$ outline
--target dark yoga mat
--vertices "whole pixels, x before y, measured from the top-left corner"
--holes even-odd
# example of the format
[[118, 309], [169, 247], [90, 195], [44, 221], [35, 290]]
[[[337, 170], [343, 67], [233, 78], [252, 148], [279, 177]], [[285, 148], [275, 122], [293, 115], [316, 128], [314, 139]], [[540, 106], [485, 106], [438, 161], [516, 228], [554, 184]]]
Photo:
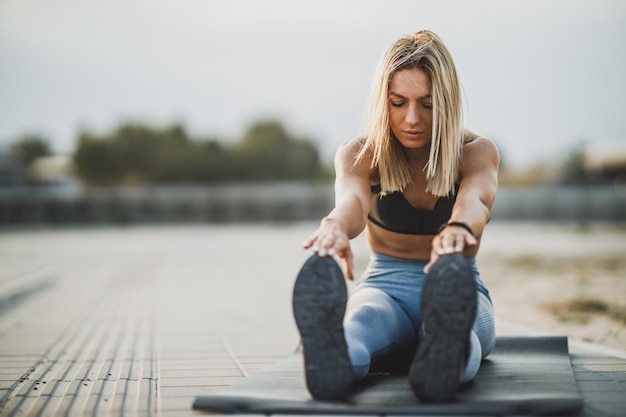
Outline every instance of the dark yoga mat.
[[[454, 402], [443, 404], [420, 403], [412, 393], [406, 377], [407, 369], [406, 364], [396, 358], [396, 363], [381, 364], [388, 372], [371, 373], [365, 380], [355, 385], [354, 394], [343, 402], [325, 402], [313, 400], [305, 387], [301, 354], [294, 355], [278, 362], [220, 393], [197, 397], [193, 405], [193, 409], [232, 414], [297, 414], [420, 415], [525, 415], [572, 414], [582, 409], [582, 402], [571, 366], [566, 337], [516, 338], [498, 338], [495, 351], [484, 361], [478, 374], [473, 381], [462, 386]], [[393, 365], [403, 367], [403, 372], [393, 372]]]

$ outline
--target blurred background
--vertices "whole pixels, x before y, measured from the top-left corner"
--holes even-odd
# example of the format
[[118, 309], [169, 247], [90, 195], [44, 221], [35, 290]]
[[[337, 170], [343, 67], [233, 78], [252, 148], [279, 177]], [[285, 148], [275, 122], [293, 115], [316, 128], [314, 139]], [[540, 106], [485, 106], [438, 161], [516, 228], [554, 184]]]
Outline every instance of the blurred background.
[[626, 47], [626, 4], [622, 1], [435, 1], [395, 0], [388, 1], [188, 0], [181, 2], [147, 0], [101, 1], [58, 0], [53, 2], [5, 0], [0, 3], [0, 221], [1, 225], [82, 224], [290, 220], [311, 220], [324, 215], [332, 205], [333, 152], [342, 142], [362, 134], [362, 113], [379, 56], [398, 37], [427, 27], [440, 35], [455, 57], [465, 94], [467, 128], [494, 140], [501, 152], [501, 188], [493, 214], [494, 219], [523, 220], [626, 221]]
[[[149, 360], [144, 377], [152, 381], [148, 402], [156, 395], [162, 398], [146, 409], [188, 411], [194, 396], [235, 382], [210, 379], [220, 362], [204, 362], [210, 352], [218, 360], [234, 361], [232, 374], [239, 378], [293, 352], [298, 338], [291, 314], [292, 280], [309, 253], [300, 247], [333, 204], [333, 154], [341, 143], [363, 134], [362, 114], [380, 54], [397, 38], [424, 28], [436, 31], [454, 56], [463, 87], [467, 128], [494, 141], [501, 152], [500, 187], [478, 259], [483, 279], [495, 301], [498, 335], [516, 328], [511, 324], [560, 335], [623, 350], [626, 345], [626, 75], [626, 2], [622, 0], [431, 0], [0, 0], [0, 372], [0, 411], [33, 403], [30, 396], [40, 392], [44, 408], [55, 383], [42, 390], [32, 369], [73, 369], [77, 379], [53, 378], [78, 388], [67, 392], [70, 406], [87, 398], [109, 399], [79, 377], [78, 369], [89, 369], [110, 350]], [[369, 252], [363, 235], [352, 241], [357, 277], [367, 265]], [[134, 372], [119, 375], [119, 391], [145, 395], [127, 381], [142, 381]], [[183, 378], [188, 357], [198, 378]], [[114, 354], [116, 363], [127, 370], [128, 357]], [[127, 407], [145, 407], [129, 399]], [[59, 352], [58, 367], [50, 352]]]

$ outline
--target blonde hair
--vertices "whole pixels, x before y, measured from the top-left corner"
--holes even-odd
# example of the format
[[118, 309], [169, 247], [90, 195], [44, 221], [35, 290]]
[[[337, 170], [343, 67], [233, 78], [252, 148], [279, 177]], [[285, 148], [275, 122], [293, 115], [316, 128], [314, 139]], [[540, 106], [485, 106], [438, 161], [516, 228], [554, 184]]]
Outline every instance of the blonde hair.
[[461, 88], [452, 57], [440, 38], [431, 31], [423, 30], [412, 35], [400, 38], [389, 47], [379, 63], [366, 113], [367, 121], [365, 144], [357, 157], [357, 161], [370, 152], [372, 156], [372, 168], [378, 168], [382, 194], [403, 190], [411, 181], [411, 170], [401, 145], [391, 132], [389, 110], [389, 88], [392, 78], [397, 72], [408, 69], [419, 69], [424, 71], [430, 79], [433, 111], [432, 136], [428, 163], [425, 168], [427, 181], [426, 190], [437, 196], [447, 196], [454, 192], [463, 140]]

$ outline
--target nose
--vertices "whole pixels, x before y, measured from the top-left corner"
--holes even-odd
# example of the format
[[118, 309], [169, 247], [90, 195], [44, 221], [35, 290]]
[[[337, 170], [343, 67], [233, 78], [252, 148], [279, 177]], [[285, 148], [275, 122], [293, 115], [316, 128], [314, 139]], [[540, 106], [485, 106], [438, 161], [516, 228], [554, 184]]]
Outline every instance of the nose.
[[405, 120], [407, 124], [413, 125], [418, 124], [420, 120], [420, 116], [418, 106], [416, 103], [411, 103], [408, 107], [407, 112], [405, 116]]

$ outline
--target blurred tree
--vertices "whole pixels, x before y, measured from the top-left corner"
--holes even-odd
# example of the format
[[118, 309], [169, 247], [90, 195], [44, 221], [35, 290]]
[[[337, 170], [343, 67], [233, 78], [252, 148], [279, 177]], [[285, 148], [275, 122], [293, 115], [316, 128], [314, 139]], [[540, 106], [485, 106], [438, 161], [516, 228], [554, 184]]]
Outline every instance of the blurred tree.
[[305, 179], [314, 177], [318, 174], [321, 168], [319, 154], [317, 149], [310, 140], [294, 140], [288, 148], [286, 154], [286, 164], [285, 173], [287, 177], [294, 179]]
[[260, 152], [272, 150], [280, 153], [280, 149], [288, 145], [291, 139], [280, 122], [272, 120], [258, 122], [250, 126], [241, 140], [241, 149], [245, 152]]
[[585, 154], [584, 156], [585, 144], [584, 140], [579, 142], [579, 143], [572, 147], [568, 156], [563, 161], [558, 174], [560, 183], [571, 185], [585, 185], [592, 182], [589, 174], [585, 166]]
[[180, 125], [173, 125], [160, 130], [139, 123], [127, 123], [121, 125], [111, 133], [99, 137], [89, 132], [81, 132], [74, 157], [79, 175], [87, 184], [99, 185], [156, 183], [180, 180], [184, 175], [186, 164], [185, 159], [189, 153], [190, 142], [184, 128]]
[[85, 183], [96, 185], [168, 183], [175, 182], [214, 182], [240, 180], [283, 180], [316, 178], [321, 170], [318, 151], [311, 141], [294, 137], [288, 133], [280, 122], [269, 120], [255, 123], [246, 131], [241, 140], [232, 145], [224, 146], [216, 139], [192, 140], [182, 126], [178, 124], [160, 129], [137, 123], [125, 123], [107, 135], [97, 136], [89, 132], [80, 133], [74, 157], [78, 173]]
[[14, 142], [11, 146], [10, 154], [24, 169], [28, 168], [32, 161], [40, 157], [49, 156], [52, 154], [48, 139], [38, 134], [26, 134]]
[[79, 134], [77, 148], [74, 155], [74, 160], [78, 176], [88, 185], [111, 185], [117, 183], [121, 180], [121, 174], [120, 163], [113, 151], [111, 144], [95, 136], [89, 132], [84, 131]]
[[253, 179], [257, 180], [270, 179], [300, 179], [313, 178], [320, 169], [319, 153], [312, 142], [289, 135], [281, 123], [277, 121], [270, 120], [258, 122], [250, 127], [243, 137], [239, 148], [243, 162], [242, 166], [244, 179]]

